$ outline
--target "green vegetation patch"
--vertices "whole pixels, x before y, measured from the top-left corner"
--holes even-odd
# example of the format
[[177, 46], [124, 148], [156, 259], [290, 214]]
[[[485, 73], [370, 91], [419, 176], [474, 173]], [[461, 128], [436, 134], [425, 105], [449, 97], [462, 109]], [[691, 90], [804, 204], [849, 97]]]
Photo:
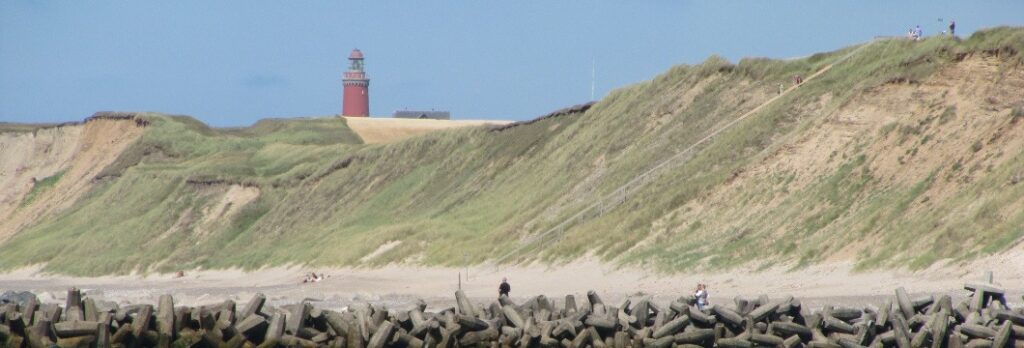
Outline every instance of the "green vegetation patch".
[[20, 204], [21, 208], [27, 206], [37, 199], [41, 195], [57, 184], [57, 183], [65, 173], [65, 171], [61, 171], [51, 176], [37, 180], [33, 184], [32, 189], [25, 195]]

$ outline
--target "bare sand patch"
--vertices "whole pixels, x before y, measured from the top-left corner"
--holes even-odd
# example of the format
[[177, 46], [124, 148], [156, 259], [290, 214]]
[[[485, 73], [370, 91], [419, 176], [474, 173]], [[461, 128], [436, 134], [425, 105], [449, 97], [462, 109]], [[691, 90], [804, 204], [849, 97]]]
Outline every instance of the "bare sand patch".
[[376, 257], [402, 244], [402, 241], [398, 240], [389, 241], [381, 245], [371, 253], [366, 255], [360, 259], [361, 264], [371, 260]]
[[256, 187], [252, 187], [237, 185], [231, 185], [216, 203], [202, 209], [202, 217], [199, 224], [196, 228], [196, 235], [204, 235], [211, 231], [214, 224], [220, 221], [230, 221], [244, 206], [258, 198], [260, 194], [260, 189]]
[[361, 117], [344, 117], [348, 126], [361, 137], [364, 143], [371, 144], [392, 143], [418, 135], [440, 130], [491, 125], [505, 125], [512, 121], [487, 120], [444, 120], [422, 119], [377, 118]]

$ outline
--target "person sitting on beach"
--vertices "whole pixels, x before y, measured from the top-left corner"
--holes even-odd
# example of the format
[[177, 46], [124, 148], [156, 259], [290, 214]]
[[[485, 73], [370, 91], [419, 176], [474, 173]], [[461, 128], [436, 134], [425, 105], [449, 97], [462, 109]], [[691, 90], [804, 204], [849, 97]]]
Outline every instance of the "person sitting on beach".
[[324, 278], [323, 274], [319, 275], [314, 272], [308, 273], [302, 283], [305, 283], [318, 282], [324, 279]]

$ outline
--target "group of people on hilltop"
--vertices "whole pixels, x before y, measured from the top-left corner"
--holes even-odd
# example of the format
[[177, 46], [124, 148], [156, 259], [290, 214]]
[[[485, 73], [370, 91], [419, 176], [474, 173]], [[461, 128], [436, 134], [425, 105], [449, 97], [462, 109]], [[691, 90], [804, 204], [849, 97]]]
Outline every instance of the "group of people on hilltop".
[[[909, 40], [918, 41], [924, 38], [923, 30], [919, 24], [913, 28], [909, 29], [907, 36]], [[950, 36], [955, 36], [956, 23], [954, 20], [950, 20], [948, 27]], [[793, 86], [799, 86], [804, 82], [804, 78], [800, 75], [795, 75], [793, 78]], [[785, 84], [781, 83], [778, 86], [778, 94], [781, 95], [786, 91]]]
[[[909, 30], [907, 35], [910, 40], [917, 41], [922, 40], [924, 35], [922, 29], [919, 24]], [[955, 36], [956, 23], [954, 20], [950, 20], [948, 27], [948, 32], [950, 36]]]
[[[709, 304], [708, 299], [708, 294], [706, 284], [698, 283], [696, 289], [693, 294], [697, 308], [701, 311], [705, 310]], [[499, 298], [503, 296], [508, 297], [512, 288], [504, 276], [498, 288]]]

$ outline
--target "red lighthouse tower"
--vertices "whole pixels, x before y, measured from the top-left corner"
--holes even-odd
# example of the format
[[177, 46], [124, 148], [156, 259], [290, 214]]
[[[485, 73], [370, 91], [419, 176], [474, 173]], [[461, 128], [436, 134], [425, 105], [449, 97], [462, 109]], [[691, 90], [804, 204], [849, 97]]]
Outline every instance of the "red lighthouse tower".
[[350, 62], [349, 70], [344, 73], [343, 84], [344, 84], [342, 114], [344, 116], [369, 117], [368, 90], [369, 79], [366, 76], [364, 70], [363, 55], [360, 50], [354, 49], [348, 58]]

